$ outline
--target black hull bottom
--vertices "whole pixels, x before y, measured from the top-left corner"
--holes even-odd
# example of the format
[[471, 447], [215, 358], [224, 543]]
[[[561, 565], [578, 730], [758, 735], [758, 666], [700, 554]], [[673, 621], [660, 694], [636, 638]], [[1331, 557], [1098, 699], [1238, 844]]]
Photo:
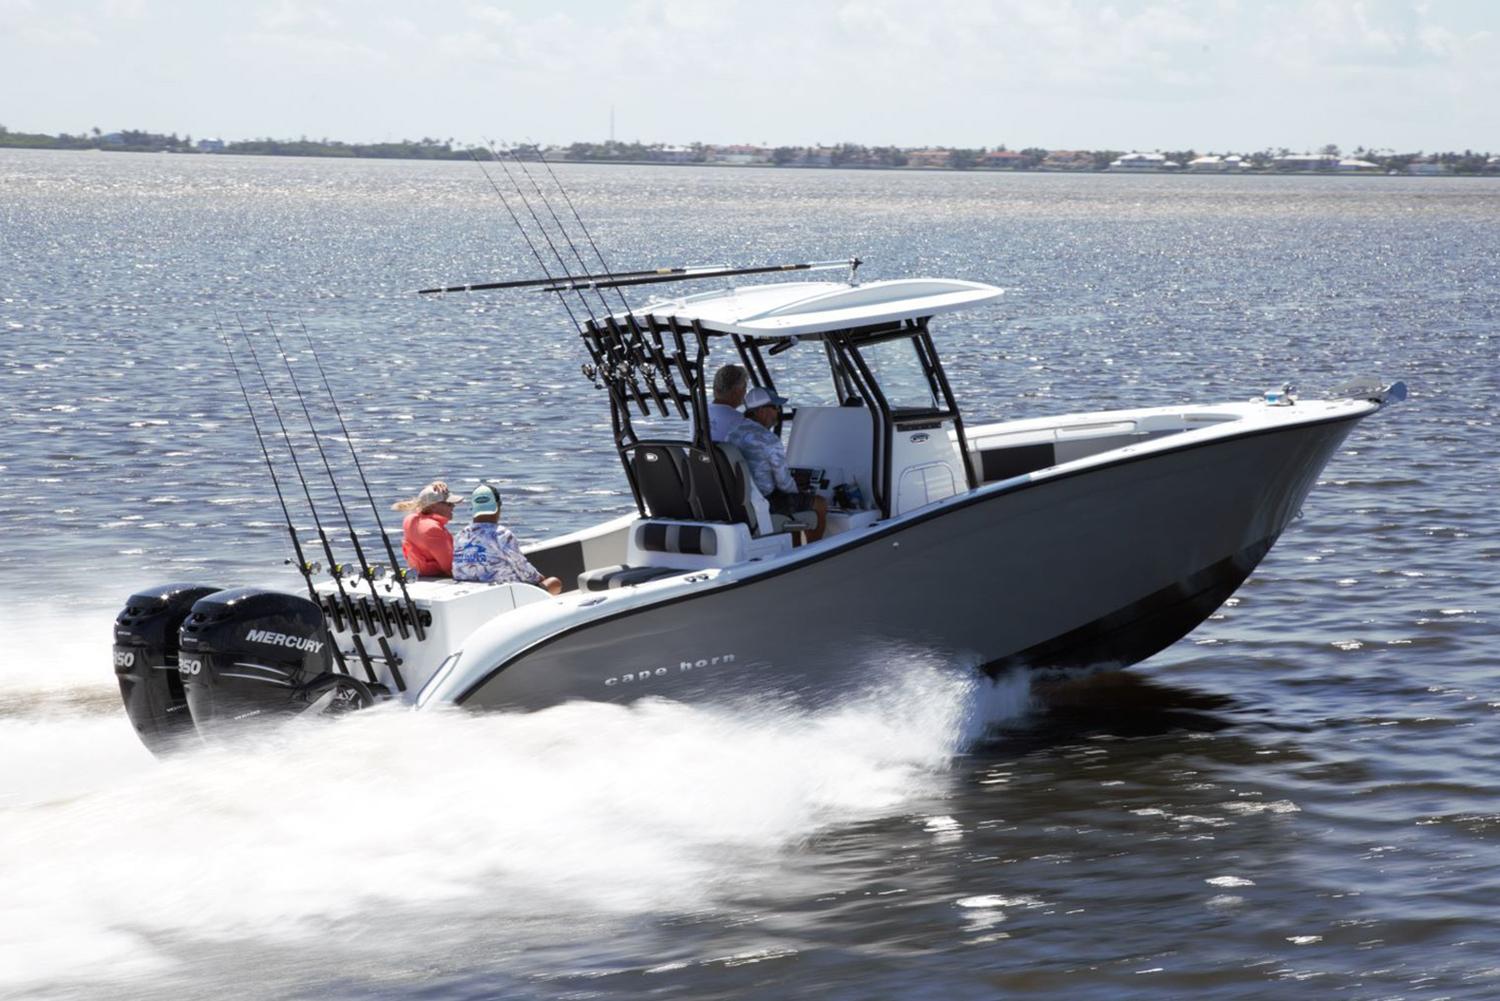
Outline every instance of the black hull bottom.
[[1018, 669], [1038, 670], [1112, 666], [1124, 667], [1143, 661], [1177, 642], [1198, 627], [1240, 587], [1274, 544], [1274, 537], [1256, 543], [1188, 577], [1079, 628], [1019, 652], [984, 664], [983, 670], [992, 677]]

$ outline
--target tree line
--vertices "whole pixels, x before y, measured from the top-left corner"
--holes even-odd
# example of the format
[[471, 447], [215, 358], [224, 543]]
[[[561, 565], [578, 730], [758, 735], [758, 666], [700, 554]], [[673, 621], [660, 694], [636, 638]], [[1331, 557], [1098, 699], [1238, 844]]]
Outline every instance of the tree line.
[[[1125, 153], [1120, 150], [1085, 150], [1055, 151], [1032, 146], [1012, 152], [1003, 144], [996, 147], [919, 149], [846, 143], [808, 146], [729, 146], [695, 143], [684, 145], [611, 141], [598, 143], [578, 142], [545, 151], [547, 156], [580, 162], [676, 163], [747, 163], [786, 167], [883, 168], [933, 167], [960, 170], [985, 168], [1103, 170]], [[83, 134], [14, 133], [0, 124], [0, 147], [118, 151], [444, 160], [493, 159], [490, 149], [433, 137], [373, 143], [350, 143], [324, 138], [217, 140], [194, 140], [192, 136], [128, 129], [106, 134], [97, 127]], [[1469, 149], [1437, 153], [1403, 152], [1359, 146], [1348, 154], [1386, 171], [1405, 172], [1416, 162], [1436, 164], [1446, 172], [1462, 174], [1492, 173], [1500, 169], [1493, 156]], [[1240, 157], [1252, 170], [1276, 169], [1278, 159], [1293, 154], [1289, 148], [1217, 153]], [[1166, 159], [1184, 166], [1201, 155], [1196, 149], [1158, 150]], [[1342, 156], [1339, 146], [1328, 144], [1318, 151], [1325, 156]], [[517, 152], [528, 157], [539, 155], [536, 147], [521, 147]]]

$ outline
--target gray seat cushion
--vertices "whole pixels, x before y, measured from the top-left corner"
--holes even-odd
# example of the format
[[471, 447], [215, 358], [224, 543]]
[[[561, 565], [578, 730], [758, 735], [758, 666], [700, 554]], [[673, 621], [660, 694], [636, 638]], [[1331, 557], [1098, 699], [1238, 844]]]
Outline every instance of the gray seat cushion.
[[641, 550], [649, 552], [715, 556], [719, 550], [717, 536], [712, 526], [650, 523], [644, 523], [636, 529], [636, 543]]
[[681, 569], [662, 567], [631, 567], [623, 565], [612, 565], [582, 572], [578, 578], [579, 591], [601, 591], [635, 585], [656, 579], [687, 572]]

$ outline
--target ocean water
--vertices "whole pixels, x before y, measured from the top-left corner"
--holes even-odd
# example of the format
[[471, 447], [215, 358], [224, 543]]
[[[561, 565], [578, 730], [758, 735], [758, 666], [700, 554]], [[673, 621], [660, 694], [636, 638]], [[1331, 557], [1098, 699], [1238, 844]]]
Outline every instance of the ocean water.
[[[813, 714], [778, 705], [574, 704], [528, 715], [372, 711], [330, 726], [291, 727], [240, 745], [159, 763], [140, 747], [119, 707], [108, 656], [110, 619], [133, 588], [174, 578], [294, 586], [278, 509], [219, 340], [221, 330], [283, 331], [298, 362], [304, 324], [326, 365], [378, 498], [396, 500], [437, 475], [464, 486], [485, 475], [507, 490], [507, 519], [524, 539], [575, 529], [629, 509], [601, 396], [579, 376], [580, 352], [557, 300], [532, 293], [417, 298], [414, 288], [537, 273], [489, 182], [474, 165], [0, 151], [0, 737], [0, 997], [781, 998], [1492, 998], [1500, 995], [1500, 540], [1500, 304], [1500, 179], [1145, 177], [558, 166], [557, 172], [615, 268], [863, 257], [862, 276], [943, 275], [1003, 285], [1002, 302], [934, 325], [958, 398], [971, 420], [1246, 397], [1291, 380], [1311, 396], [1363, 375], [1408, 381], [1413, 397], [1361, 424], [1329, 467], [1295, 523], [1240, 592], [1196, 633], [1139, 667], [1062, 684], [969, 686], [948, 665], [919, 659], [874, 665], [867, 699]], [[333, 511], [319, 466], [310, 467], [315, 502]]]

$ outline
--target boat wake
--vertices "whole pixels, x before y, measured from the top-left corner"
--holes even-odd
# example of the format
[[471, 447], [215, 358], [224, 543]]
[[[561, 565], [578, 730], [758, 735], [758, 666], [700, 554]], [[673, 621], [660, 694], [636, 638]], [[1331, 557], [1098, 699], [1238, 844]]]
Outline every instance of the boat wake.
[[[27, 766], [5, 770], [0, 794], [0, 990], [168, 974], [196, 951], [259, 942], [297, 946], [343, 926], [351, 940], [382, 922], [404, 921], [408, 937], [465, 938], [464, 926], [539, 923], [571, 936], [574, 921], [711, 911], [731, 900], [778, 884], [808, 839], [833, 826], [911, 812], [922, 800], [943, 795], [952, 757], [995, 724], [1024, 714], [1029, 700], [1024, 680], [968, 683], [914, 656], [870, 668], [890, 678], [867, 699], [812, 713], [776, 702], [709, 707], [648, 700], [628, 706], [576, 702], [529, 714], [370, 710], [336, 721], [292, 721], [159, 762], [142, 749], [111, 689], [107, 616], [95, 621], [36, 621], [18, 636], [46, 646], [45, 661], [24, 648], [5, 651], [5, 695], [31, 707], [0, 717], [0, 756]], [[389, 949], [395, 931], [374, 938]]]

